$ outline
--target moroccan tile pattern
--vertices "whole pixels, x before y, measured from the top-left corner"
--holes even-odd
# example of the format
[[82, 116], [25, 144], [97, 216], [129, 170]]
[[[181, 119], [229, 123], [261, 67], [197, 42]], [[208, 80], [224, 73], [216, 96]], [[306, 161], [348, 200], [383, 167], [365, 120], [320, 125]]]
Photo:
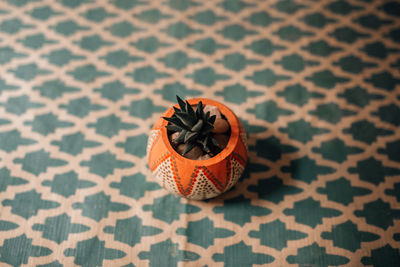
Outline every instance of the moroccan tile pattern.
[[[250, 266], [254, 264], [269, 266], [400, 266], [400, 72], [400, 4], [396, 1], [340, 0], [318, 1], [282, 0], [278, 1], [232, 0], [218, 1], [178, 0], [149, 1], [139, 0], [84, 1], [76, 0], [0, 0], [0, 266]], [[145, 146], [152, 123], [173, 103], [175, 94], [185, 97], [203, 96], [224, 102], [241, 118], [248, 132], [250, 149], [247, 170], [237, 186], [225, 195], [209, 201], [190, 201], [172, 196], [155, 183], [146, 164]]]

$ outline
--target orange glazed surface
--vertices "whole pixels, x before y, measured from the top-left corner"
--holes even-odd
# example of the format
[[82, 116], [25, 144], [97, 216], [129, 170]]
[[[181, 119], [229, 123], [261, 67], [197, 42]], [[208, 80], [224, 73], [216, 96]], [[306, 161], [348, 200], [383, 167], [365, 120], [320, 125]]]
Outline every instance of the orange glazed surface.
[[[242, 124], [233, 112], [223, 104], [209, 99], [197, 98], [188, 100], [191, 105], [195, 105], [201, 100], [205, 106], [208, 104], [216, 106], [227, 119], [231, 127], [231, 133], [229, 141], [225, 149], [212, 158], [205, 160], [192, 160], [184, 157], [174, 150], [169, 141], [167, 131], [165, 126], [169, 123], [160, 117], [153, 127], [152, 131], [153, 137], [149, 138], [148, 158], [150, 169], [154, 174], [159, 165], [167, 161], [172, 163], [168, 165], [171, 168], [170, 173], [176, 185], [176, 189], [171, 191], [176, 194], [187, 197], [197, 192], [192, 192], [194, 186], [200, 169], [210, 183], [215, 187], [213, 191], [218, 190], [214, 194], [216, 195], [224, 192], [234, 185], [239, 178], [247, 160], [247, 149], [245, 133]], [[169, 178], [161, 176], [158, 170], [156, 176], [163, 187], [169, 189], [171, 183], [167, 183], [163, 180]], [[162, 115], [166, 117], [171, 117], [174, 111], [172, 107]], [[233, 160], [239, 167], [241, 171], [236, 170], [236, 167], [232, 165]]]

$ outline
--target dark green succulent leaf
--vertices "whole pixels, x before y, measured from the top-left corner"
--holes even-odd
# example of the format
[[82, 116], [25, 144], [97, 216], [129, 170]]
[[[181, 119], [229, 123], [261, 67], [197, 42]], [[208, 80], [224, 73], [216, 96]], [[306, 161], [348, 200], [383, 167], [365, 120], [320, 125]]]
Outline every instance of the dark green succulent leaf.
[[198, 135], [198, 133], [194, 132], [187, 132], [185, 136], [184, 143], [188, 143], [194, 140], [195, 140]]
[[210, 117], [208, 121], [209, 122], [212, 124], [214, 124], [214, 123], [216, 119], [216, 115], [214, 115]]
[[208, 129], [204, 131], [203, 134], [204, 135], [208, 135], [209, 134], [214, 130], [212, 129]]
[[179, 143], [183, 143], [184, 141], [185, 136], [187, 132], [186, 130], [182, 130], [176, 139], [175, 142]]
[[209, 110], [205, 115], [205, 121], [209, 122], [207, 121], [209, 121], [210, 114]]
[[215, 155], [222, 151], [221, 150], [218, 145], [218, 142], [210, 135], [209, 134], [207, 141], [207, 146], [210, 150], [212, 155]]
[[203, 143], [202, 144], [202, 149], [205, 153], [209, 154], [207, 153], [210, 153], [210, 149], [207, 144], [207, 142]]
[[207, 136], [199, 136], [199, 138], [195, 141], [203, 147], [206, 146], [207, 142], [207, 139], [206, 141]]
[[198, 132], [202, 129], [203, 125], [203, 120], [200, 119], [192, 128], [191, 131], [196, 132]]
[[174, 116], [173, 116], [169, 118], [167, 117], [163, 117], [163, 119], [167, 120], [167, 121], [184, 129], [188, 129], [188, 128], [185, 124], [184, 125], [178, 117]]
[[195, 143], [188, 143], [182, 155], [184, 155], [191, 151], [195, 146]]
[[192, 120], [196, 120], [196, 115], [192, 107], [189, 103], [190, 102], [186, 101], [186, 107], [187, 113], [190, 114], [188, 115], [194, 119]]
[[182, 127], [175, 125], [167, 125], [166, 128], [171, 131], [178, 132], [182, 131], [183, 129]]
[[161, 117], [171, 123], [176, 124], [180, 123], [180, 120], [175, 116], [171, 116], [173, 117]]
[[179, 132], [178, 137], [173, 141], [179, 144], [185, 143], [186, 147], [183, 156], [193, 149], [194, 146], [200, 146], [203, 152], [212, 156], [218, 154], [221, 150], [218, 145], [218, 143], [212, 136], [212, 132], [214, 128], [214, 123], [216, 119], [215, 115], [211, 116], [211, 112], [204, 113], [204, 107], [201, 101], [197, 102], [196, 112], [186, 99], [186, 102], [177, 96], [178, 103], [180, 108], [174, 107], [174, 113], [172, 117], [168, 118], [164, 118], [170, 123], [166, 126], [169, 131]]
[[197, 105], [196, 112], [197, 118], [199, 119], [204, 117], [204, 113], [203, 108], [202, 101], [199, 101]]
[[185, 103], [177, 94], [176, 96], [177, 100], [180, 107], [182, 111], [186, 111], [185, 104]]
[[189, 127], [189, 130], [195, 123], [194, 118], [190, 117], [191, 116], [187, 113], [181, 112], [175, 112], [175, 115], [180, 119], [182, 123], [188, 127]]
[[211, 127], [207, 124], [206, 123], [201, 132], [201, 133], [204, 137], [205, 136], [209, 134], [213, 131], [214, 127]]
[[206, 141], [207, 146], [208, 146], [210, 142], [210, 138], [212, 138], [211, 135], [207, 135], [205, 139]]
[[200, 138], [196, 140], [197, 143], [204, 147], [206, 145], [206, 141], [205, 138], [203, 139]]
[[211, 142], [213, 145], [218, 147], [219, 145], [217, 141], [213, 138], [211, 138]]
[[174, 111], [176, 112], [180, 112], [182, 111], [174, 106], [173, 107]]
[[214, 125], [208, 121], [205, 121], [204, 126], [203, 124], [204, 129], [212, 129], [210, 130], [214, 129]]

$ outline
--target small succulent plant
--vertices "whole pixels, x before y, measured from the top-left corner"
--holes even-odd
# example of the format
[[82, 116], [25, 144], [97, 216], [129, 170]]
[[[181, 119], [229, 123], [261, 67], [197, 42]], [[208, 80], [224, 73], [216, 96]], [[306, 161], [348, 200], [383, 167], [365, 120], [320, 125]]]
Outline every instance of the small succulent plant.
[[166, 127], [170, 134], [178, 133], [176, 138], [172, 141], [175, 145], [182, 144], [186, 144], [186, 147], [182, 155], [185, 155], [197, 146], [201, 148], [204, 153], [213, 156], [221, 151], [216, 140], [213, 137], [214, 123], [216, 119], [215, 115], [210, 116], [210, 112], [204, 113], [204, 107], [201, 101], [199, 101], [195, 111], [188, 101], [184, 101], [178, 96], [176, 96], [180, 108], [174, 107], [174, 114], [170, 117], [164, 117], [162, 118], [169, 122]]

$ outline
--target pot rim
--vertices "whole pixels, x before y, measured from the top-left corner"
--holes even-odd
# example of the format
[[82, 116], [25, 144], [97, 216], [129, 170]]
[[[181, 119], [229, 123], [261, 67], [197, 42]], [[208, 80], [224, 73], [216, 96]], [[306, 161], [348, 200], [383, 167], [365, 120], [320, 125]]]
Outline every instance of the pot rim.
[[[187, 158], [179, 154], [172, 146], [169, 140], [166, 127], [165, 127], [168, 123], [166, 120], [162, 119], [161, 130], [161, 136], [164, 143], [173, 156], [182, 161], [188, 161], [192, 164], [194, 163], [197, 165], [212, 165], [222, 161], [226, 159], [234, 150], [239, 138], [239, 122], [237, 116], [226, 106], [220, 102], [213, 100], [205, 98], [193, 98], [187, 99], [190, 105], [195, 105], [201, 101], [206, 105], [208, 104], [216, 106], [220, 111], [226, 118], [229, 124], [231, 129], [231, 133], [227, 144], [225, 148], [219, 153], [215, 156], [205, 160], [195, 160]], [[162, 115], [166, 117], [171, 117], [174, 112], [173, 107], [171, 107]], [[175, 107], [179, 108], [179, 104], [174, 104]]]

